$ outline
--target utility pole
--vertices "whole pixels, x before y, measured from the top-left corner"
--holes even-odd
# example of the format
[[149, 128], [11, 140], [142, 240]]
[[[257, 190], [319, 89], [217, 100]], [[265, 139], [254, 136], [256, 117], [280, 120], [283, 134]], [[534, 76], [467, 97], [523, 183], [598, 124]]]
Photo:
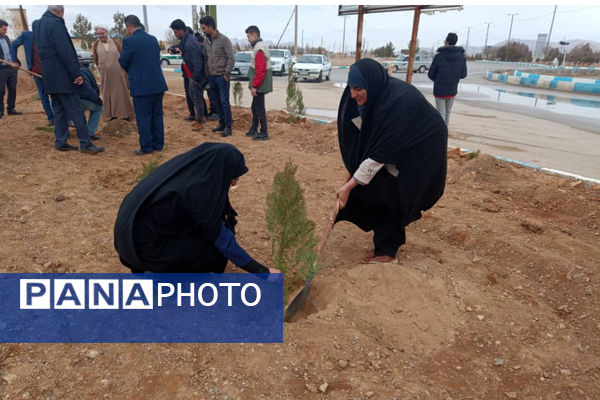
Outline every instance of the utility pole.
[[467, 26], [469, 27], [466, 27], [468, 31], [467, 34], [467, 36], [465, 48], [465, 54], [468, 58], [468, 47], [470, 34], [470, 30], [474, 27]]
[[359, 5], [358, 8], [357, 34], [355, 61], [359, 61], [361, 59], [362, 47], [363, 26], [364, 10], [364, 5]]
[[304, 52], [304, 30], [302, 30], [301, 35], [301, 48], [303, 54]]
[[198, 18], [197, 7], [194, 5], [191, 6], [192, 10], [192, 28], [196, 31], [200, 30], [199, 29], [198, 22]]
[[343, 33], [342, 48], [342, 52], [345, 56], [345, 42], [346, 26], [346, 22], [347, 16], [344, 16], [344, 26]]
[[512, 31], [513, 22], [514, 16], [520, 15], [518, 13], [510, 14], [509, 12], [508, 16], [511, 16], [511, 20], [509, 32], [508, 40], [507, 44], [510, 44], [511, 37]]
[[487, 22], [485, 23], [487, 26], [486, 35], [484, 49], [484, 53], [487, 60], [487, 47], [488, 43], [489, 27], [494, 22]]
[[554, 11], [549, 32], [546, 46], [544, 54], [546, 57], [548, 52], [550, 40], [553, 28], [557, 7], [557, 5], [555, 5]]
[[298, 6], [295, 6], [295, 21], [294, 40], [294, 56], [296, 56], [298, 48]]
[[147, 14], [147, 6], [145, 5], [143, 5], [143, 10], [144, 26], [145, 32], [149, 33], [149, 26]]

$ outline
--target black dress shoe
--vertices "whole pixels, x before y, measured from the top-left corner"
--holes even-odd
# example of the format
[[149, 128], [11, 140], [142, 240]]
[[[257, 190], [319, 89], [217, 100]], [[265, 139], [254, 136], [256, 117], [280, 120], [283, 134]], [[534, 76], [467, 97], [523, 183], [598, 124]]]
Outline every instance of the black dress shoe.
[[191, 115], [187, 116], [189, 117], [184, 118], [185, 121], [193, 121], [197, 118], [195, 116]]
[[219, 125], [211, 130], [214, 132], [220, 132], [225, 130], [226, 129], [223, 125]]
[[67, 143], [62, 144], [64, 145], [55, 145], [55, 149], [59, 151], [64, 151], [76, 150], [80, 149], [76, 146], [72, 146]]
[[153, 152], [154, 151], [146, 152], [145, 152], [140, 149], [136, 149], [134, 152], [134, 154], [139, 156], [141, 155], [152, 154]]
[[104, 147], [96, 146], [95, 144], [91, 143], [86, 147], [82, 147], [80, 148], [80, 152], [90, 154], [96, 154], [100, 153], [104, 151]]
[[245, 136], [252, 137], [256, 136], [258, 133], [258, 132], [255, 128], [251, 128], [245, 135]]
[[253, 140], [262, 141], [270, 140], [269, 139], [269, 137], [267, 133], [265, 132], [261, 132], [259, 133], [253, 137]]
[[93, 140], [99, 140], [101, 139], [98, 135], [94, 134], [92, 135], [90, 135], [90, 139]]
[[219, 120], [219, 115], [215, 113], [211, 114], [210, 114], [208, 118], [211, 121], [215, 121]]
[[22, 112], [17, 111], [16, 109], [11, 109], [13, 110], [8, 110], [7, 113], [9, 115], [22, 115]]
[[231, 136], [232, 134], [231, 128], [229, 127], [224, 129], [223, 129], [220, 134], [223, 137]]

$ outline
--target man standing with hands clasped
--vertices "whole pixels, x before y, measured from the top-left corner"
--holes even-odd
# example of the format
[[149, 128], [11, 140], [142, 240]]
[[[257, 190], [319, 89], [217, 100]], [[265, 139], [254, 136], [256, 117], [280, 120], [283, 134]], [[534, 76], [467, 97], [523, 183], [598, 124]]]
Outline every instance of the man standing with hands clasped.
[[138, 17], [134, 15], [129, 15], [124, 20], [129, 36], [123, 40], [123, 47], [118, 62], [128, 75], [130, 91], [133, 101], [139, 135], [140, 148], [133, 152], [137, 155], [152, 154], [154, 150], [161, 151], [164, 145], [163, 98], [164, 92], [168, 90], [160, 64], [160, 47], [156, 38], [145, 32]]
[[67, 143], [69, 119], [74, 122], [80, 143], [80, 151], [84, 153], [95, 154], [102, 152], [105, 148], [91, 144], [84, 113], [80, 107], [79, 88], [83, 83], [77, 56], [63, 18], [64, 14], [64, 7], [60, 5], [50, 5], [41, 18], [33, 24], [34, 41], [37, 46], [42, 66], [44, 92], [50, 95], [54, 117], [55, 148], [59, 151], [77, 150], [78, 148]]
[[204, 44], [207, 58], [207, 64], [208, 80], [211, 88], [218, 94], [221, 104], [221, 109], [219, 123], [218, 127], [213, 129], [214, 132], [220, 132], [222, 137], [231, 136], [232, 116], [229, 99], [230, 91], [230, 75], [234, 65], [234, 59], [232, 46], [230, 40], [216, 29], [214, 18], [207, 16], [200, 19], [201, 28], [206, 37]]
[[187, 81], [189, 94], [195, 110], [195, 121], [191, 129], [199, 132], [202, 128], [202, 122], [204, 115], [203, 89], [207, 82], [204, 67], [204, 57], [203, 50], [195, 37], [187, 31], [185, 23], [181, 19], [176, 19], [171, 23], [170, 27], [173, 31], [174, 35], [180, 40], [179, 47], [181, 51], [184, 62], [191, 75]]
[[[253, 46], [253, 50], [249, 72], [249, 88], [253, 97], [251, 109], [252, 109], [252, 126], [245, 136], [250, 136], [255, 140], [268, 140], [267, 123], [265, 104], [265, 94], [272, 92], [272, 73], [268, 47], [260, 37], [260, 29], [256, 26], [252, 25], [247, 28], [245, 32], [249, 43]], [[259, 122], [261, 127], [260, 132], [258, 130]]]
[[8, 87], [7, 112], [10, 115], [20, 115], [21, 113], [15, 110], [16, 97], [17, 91], [17, 71], [19, 67], [19, 64], [17, 59], [11, 55], [11, 44], [7, 34], [8, 23], [0, 18], [0, 58], [8, 62], [9, 63], [0, 63], [0, 118], [2, 118], [4, 111], [4, 97], [5, 87]]

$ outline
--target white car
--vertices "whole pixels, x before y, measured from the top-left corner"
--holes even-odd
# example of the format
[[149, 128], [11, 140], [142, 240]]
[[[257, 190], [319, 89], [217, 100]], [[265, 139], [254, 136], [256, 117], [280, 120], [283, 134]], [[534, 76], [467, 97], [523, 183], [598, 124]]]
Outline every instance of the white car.
[[299, 57], [297, 64], [294, 64], [293, 69], [294, 78], [297, 82], [298, 79], [316, 79], [319, 83], [325, 78], [326, 80], [330, 80], [332, 66], [327, 56], [316, 54], [306, 54]]
[[[388, 69], [389, 66], [393, 66], [393, 72], [406, 71], [408, 67], [409, 57], [402, 55], [391, 61], [383, 62], [384, 69]], [[426, 72], [430, 67], [433, 59], [420, 55], [416, 55], [415, 59], [413, 63], [413, 72], [417, 72], [422, 73]]]
[[290, 50], [286, 49], [270, 49], [269, 52], [272, 68], [272, 72], [275, 74], [283, 75], [289, 72], [292, 66], [295, 62], [295, 58], [292, 54]]
[[160, 57], [160, 62], [162, 67], [167, 67], [170, 65], [181, 65], [183, 62], [183, 57], [179, 54], [171, 54], [165, 53], [167, 54], [161, 54]]

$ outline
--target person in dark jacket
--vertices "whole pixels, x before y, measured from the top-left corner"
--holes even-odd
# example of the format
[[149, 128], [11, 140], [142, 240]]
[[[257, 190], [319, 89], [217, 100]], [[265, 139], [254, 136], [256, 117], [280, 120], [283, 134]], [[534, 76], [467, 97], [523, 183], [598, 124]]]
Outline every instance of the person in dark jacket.
[[8, 23], [0, 18], [0, 58], [8, 62], [6, 63], [0, 63], [0, 118], [2, 118], [4, 111], [4, 98], [5, 88], [8, 87], [7, 106], [7, 115], [19, 115], [22, 114], [15, 109], [16, 98], [17, 92], [17, 72], [19, 65], [16, 58], [12, 56], [10, 49], [11, 49], [11, 44], [7, 34]]
[[[23, 45], [25, 52], [27, 68], [31, 71], [41, 75], [42, 74], [41, 65], [37, 48], [33, 39], [33, 31], [23, 31], [21, 35], [12, 42], [11, 47], [11, 53], [12, 59], [22, 66], [22, 64], [17, 57], [19, 47]], [[33, 76], [41, 103], [48, 120], [48, 126], [53, 126], [54, 122], [53, 113], [48, 95], [43, 92], [43, 83], [42, 79], [36, 76]], [[36, 21], [32, 24], [36, 24]]]
[[191, 75], [188, 81], [190, 97], [194, 105], [196, 120], [192, 126], [192, 130], [197, 131], [201, 131], [204, 114], [203, 87], [207, 84], [207, 79], [205, 74], [204, 55], [203, 50], [194, 36], [187, 32], [185, 23], [181, 19], [176, 19], [171, 23], [170, 27], [173, 31], [174, 35], [180, 40], [179, 47], [181, 51], [184, 62]]
[[51, 96], [55, 124], [54, 128], [55, 138], [55, 148], [60, 151], [77, 150], [76, 146], [71, 146], [67, 143], [68, 133], [68, 121], [73, 120], [80, 143], [80, 151], [85, 153], [94, 154], [102, 152], [104, 148], [94, 145], [90, 139], [84, 113], [81, 109], [78, 93], [78, 87], [83, 84], [83, 78], [80, 71], [77, 56], [63, 18], [64, 14], [64, 6], [51, 5], [39, 20], [33, 25], [34, 41], [37, 46], [42, 65], [44, 92]]
[[130, 93], [133, 98], [133, 102], [139, 135], [140, 149], [135, 150], [135, 155], [151, 154], [154, 150], [161, 151], [164, 145], [163, 98], [164, 92], [168, 90], [162, 71], [160, 63], [160, 47], [156, 38], [145, 32], [139, 18], [134, 15], [129, 15], [124, 20], [129, 36], [123, 40], [123, 46], [119, 61], [120, 65], [128, 74]]
[[166, 162], [137, 184], [123, 200], [119, 209], [114, 228], [114, 244], [122, 264], [136, 272], [148, 272], [193, 273], [223, 272], [229, 259], [237, 266], [251, 273], [280, 273], [278, 269], [270, 269], [257, 262], [242, 249], [235, 239], [236, 213], [229, 201], [229, 189], [237, 184], [240, 177], [248, 171], [242, 153], [231, 144], [207, 142]]
[[103, 109], [103, 103], [99, 95], [100, 92], [95, 77], [89, 69], [89, 64], [82, 64], [80, 69], [84, 82], [79, 88], [80, 105], [83, 111], [89, 111], [89, 117], [87, 121], [88, 129], [91, 140], [99, 140], [100, 138], [96, 134]]
[[346, 183], [338, 190], [339, 212], [336, 221], [350, 221], [365, 231], [374, 231], [374, 248], [364, 258], [364, 262], [389, 262], [393, 260], [400, 245], [405, 244], [405, 226], [421, 218], [421, 212], [430, 209], [442, 195], [445, 187], [448, 130], [439, 113], [414, 86], [389, 76], [379, 63], [371, 59], [362, 59], [350, 67], [348, 78], [348, 84], [342, 96], [337, 119], [340, 149], [347, 172]]
[[459, 81], [467, 76], [467, 66], [463, 48], [455, 46], [459, 37], [454, 33], [448, 33], [445, 43], [445, 46], [438, 48], [437, 53], [434, 58], [428, 72], [428, 76], [434, 83], [434, 94], [436, 101], [436, 107], [444, 119], [447, 126], [449, 123], [450, 113], [457, 91]]

